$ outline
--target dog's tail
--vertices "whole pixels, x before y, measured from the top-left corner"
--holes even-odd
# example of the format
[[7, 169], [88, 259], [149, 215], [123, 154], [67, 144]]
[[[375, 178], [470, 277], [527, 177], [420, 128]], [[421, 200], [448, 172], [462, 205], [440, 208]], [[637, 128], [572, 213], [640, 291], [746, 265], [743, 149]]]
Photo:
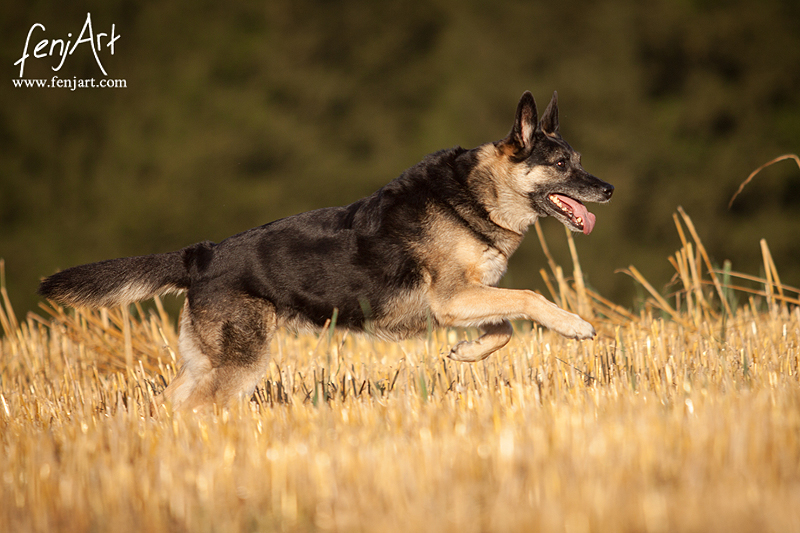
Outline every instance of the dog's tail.
[[180, 292], [189, 288], [190, 276], [186, 266], [186, 257], [185, 250], [168, 253], [115, 259], [77, 266], [64, 270], [48, 277], [41, 282], [38, 292], [41, 296], [70, 306], [96, 308], [123, 305], [150, 298], [160, 294]]

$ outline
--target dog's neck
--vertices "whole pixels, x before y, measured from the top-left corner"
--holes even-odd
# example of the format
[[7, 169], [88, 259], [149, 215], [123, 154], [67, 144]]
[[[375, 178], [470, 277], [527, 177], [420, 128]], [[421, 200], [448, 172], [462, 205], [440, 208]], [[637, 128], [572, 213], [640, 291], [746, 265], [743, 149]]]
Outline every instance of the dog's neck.
[[527, 205], [527, 197], [522, 197], [521, 203], [518, 197], [512, 193], [506, 195], [508, 198], [498, 198], [497, 205], [487, 207], [490, 218], [495, 224], [518, 236], [521, 241], [530, 226], [534, 224], [538, 217], [535, 213], [531, 213], [529, 217], [521, 218], [517, 215], [514, 217], [508, 217], [509, 212], [507, 205], [512, 202]]
[[[508, 158], [499, 158], [487, 157], [485, 153], [482, 157], [477, 158], [481, 161], [492, 161], [492, 164], [479, 164], [467, 177], [467, 186], [486, 211], [491, 221], [497, 226], [515, 235], [521, 240], [529, 227], [537, 220], [537, 215], [530, 207], [530, 201], [528, 197], [517, 192], [512, 186], [498, 187], [496, 181], [501, 180], [512, 181], [505, 164]], [[474, 153], [491, 151], [493, 156], [497, 147], [490, 142], [473, 150]]]

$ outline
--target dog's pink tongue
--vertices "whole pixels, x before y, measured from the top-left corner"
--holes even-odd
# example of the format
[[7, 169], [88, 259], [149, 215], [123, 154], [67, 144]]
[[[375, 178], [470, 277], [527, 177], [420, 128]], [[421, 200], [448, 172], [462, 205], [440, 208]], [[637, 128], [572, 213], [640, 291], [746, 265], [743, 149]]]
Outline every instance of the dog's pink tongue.
[[578, 201], [563, 195], [558, 195], [560, 200], [571, 208], [573, 212], [573, 218], [581, 217], [583, 224], [583, 233], [588, 236], [592, 231], [595, 225], [596, 219], [595, 215], [588, 211], [584, 204]]
[[583, 233], [588, 236], [592, 231], [595, 225], [596, 219], [595, 215], [584, 208], [583, 209], [584, 213], [583, 218], [584, 216], [584, 226]]

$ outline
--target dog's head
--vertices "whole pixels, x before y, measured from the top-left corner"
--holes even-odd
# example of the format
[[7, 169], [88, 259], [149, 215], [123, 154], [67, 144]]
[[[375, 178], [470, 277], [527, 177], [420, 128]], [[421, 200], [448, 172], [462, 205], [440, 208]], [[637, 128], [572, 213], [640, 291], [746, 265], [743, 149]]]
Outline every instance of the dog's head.
[[559, 128], [557, 94], [555, 93], [539, 121], [534, 99], [530, 92], [525, 92], [519, 101], [514, 124], [508, 136], [492, 145], [494, 149], [491, 155], [497, 201], [496, 215], [511, 229], [519, 230], [527, 227], [539, 216], [553, 216], [570, 229], [588, 234], [592, 231], [596, 217], [585, 208], [584, 202], [606, 203], [611, 197], [615, 187], [590, 174], [582, 168], [580, 155], [560, 135]]

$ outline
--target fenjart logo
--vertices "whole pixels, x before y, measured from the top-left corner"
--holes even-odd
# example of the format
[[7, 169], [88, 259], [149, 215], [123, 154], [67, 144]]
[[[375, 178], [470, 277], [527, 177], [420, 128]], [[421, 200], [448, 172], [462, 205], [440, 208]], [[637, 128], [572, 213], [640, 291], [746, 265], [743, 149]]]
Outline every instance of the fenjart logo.
[[[33, 47], [32, 56], [29, 52], [33, 34], [38, 29], [45, 33], [45, 25], [38, 23], [33, 24], [28, 32], [22, 55], [14, 64], [14, 66], [20, 65], [19, 77], [23, 78], [26, 61], [30, 58], [40, 59], [56, 55], [61, 57], [57, 66], [52, 66], [53, 71], [58, 72], [63, 67], [68, 55], [72, 55], [80, 45], [89, 45], [99, 68], [104, 76], [108, 75], [101, 62], [99, 52], [109, 50], [111, 55], [114, 55], [114, 45], [121, 37], [116, 33], [115, 24], [111, 24], [111, 33], [95, 33], [92, 25], [91, 14], [87, 13], [86, 20], [76, 41], [72, 43], [71, 38], [73, 33], [68, 33], [66, 42], [62, 39], [42, 39]], [[105, 47], [102, 45], [105, 40]]]

